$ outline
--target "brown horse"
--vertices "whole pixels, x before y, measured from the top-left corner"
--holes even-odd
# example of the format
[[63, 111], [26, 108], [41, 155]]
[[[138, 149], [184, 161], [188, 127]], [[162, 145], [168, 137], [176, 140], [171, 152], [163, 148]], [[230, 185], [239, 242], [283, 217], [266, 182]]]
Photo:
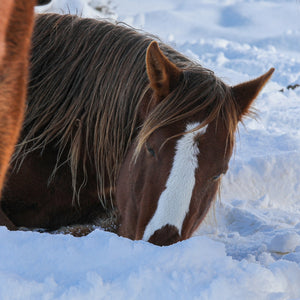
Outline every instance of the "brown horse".
[[[0, 195], [2, 188], [6, 172], [8, 167], [9, 161], [20, 133], [24, 113], [27, 85], [30, 39], [33, 27], [34, 9], [35, 0], [1, 0], [0, 5]], [[14, 228], [13, 224], [10, 222], [0, 208], [0, 224], [5, 224], [10, 228]], [[41, 0], [37, 3], [41, 5], [51, 2], [48, 0]]]
[[[33, 26], [34, 12], [34, 7], [35, 1], [25, 0], [1, 0], [0, 5], [0, 193], [4, 182], [4, 178], [8, 167], [9, 161], [20, 133], [25, 106], [25, 102], [27, 86], [28, 69], [30, 41]], [[0, 209], [0, 224], [5, 224], [10, 228], [14, 228], [13, 224], [8, 220]]]
[[151, 36], [139, 33], [122, 25], [65, 15], [50, 14], [37, 16], [34, 30], [28, 105], [22, 134], [13, 159], [13, 166], [1, 202], [4, 211], [16, 226], [54, 230], [64, 225], [92, 223], [108, 218], [114, 228], [120, 235], [133, 239], [143, 239], [159, 245], [168, 245], [191, 236], [206, 215], [217, 193], [221, 177], [227, 170], [234, 143], [234, 138], [238, 123], [250, 110], [251, 104], [273, 73], [273, 69], [257, 79], [232, 87], [226, 85], [212, 72], [195, 63], [164, 44], [159, 45]]

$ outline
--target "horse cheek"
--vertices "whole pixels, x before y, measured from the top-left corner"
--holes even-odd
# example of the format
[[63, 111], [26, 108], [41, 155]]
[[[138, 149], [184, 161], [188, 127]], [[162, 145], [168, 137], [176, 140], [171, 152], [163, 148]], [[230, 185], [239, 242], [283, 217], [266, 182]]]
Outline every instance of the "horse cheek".
[[119, 227], [118, 234], [122, 236], [134, 239], [135, 233], [134, 228], [135, 228], [134, 224], [134, 220], [131, 216], [136, 214], [136, 208], [130, 196], [131, 194], [131, 189], [130, 166], [130, 159], [126, 158], [120, 170], [116, 188], [116, 200], [118, 211], [119, 223]]
[[119, 214], [119, 224], [120, 224], [118, 233], [122, 236], [133, 239], [138, 239], [140, 225], [138, 224], [140, 219], [140, 210], [142, 199], [143, 199], [145, 178], [145, 167], [140, 163], [144, 161], [142, 157], [139, 157], [136, 162], [132, 162], [132, 158], [134, 150], [134, 145], [129, 151], [121, 168], [120, 171], [116, 189], [116, 198], [117, 206]]

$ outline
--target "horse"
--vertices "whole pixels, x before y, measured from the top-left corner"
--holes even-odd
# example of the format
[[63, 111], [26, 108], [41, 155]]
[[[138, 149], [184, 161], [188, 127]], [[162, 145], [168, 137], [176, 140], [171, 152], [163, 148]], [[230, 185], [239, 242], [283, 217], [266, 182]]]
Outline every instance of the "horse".
[[226, 84], [211, 71], [186, 57], [153, 36], [121, 24], [69, 15], [41, 14], [36, 17], [32, 42], [31, 73], [28, 90], [27, 108], [22, 132], [12, 160], [12, 164], [1, 200], [2, 209], [16, 227], [39, 228], [50, 231], [74, 224], [99, 224], [106, 229], [133, 240], [144, 240], [157, 245], [168, 245], [189, 238], [201, 223], [215, 199], [219, 188], [222, 175], [226, 173], [233, 150], [238, 123], [247, 115], [251, 114], [253, 101], [270, 78], [274, 69], [255, 79], [232, 87]]
[[[30, 39], [33, 27], [34, 11], [34, 6], [37, 1], [23, 0], [1, 0], [0, 5], [0, 195], [11, 156], [14, 150], [14, 147], [18, 139], [23, 119], [27, 86], [28, 68], [30, 43]], [[14, 226], [0, 209], [0, 224], [5, 224], [10, 228], [14, 228]], [[38, 5], [49, 3], [49, 0], [39, 0]]]
[[[20, 133], [25, 109], [26, 88], [28, 73], [28, 68], [31, 32], [33, 28], [34, 10], [35, 1], [25, 0], [1, 0], [0, 5], [0, 194], [3, 185], [9, 162]], [[16, 228], [9, 220], [4, 213], [0, 209], [0, 225], [4, 224], [11, 229]]]

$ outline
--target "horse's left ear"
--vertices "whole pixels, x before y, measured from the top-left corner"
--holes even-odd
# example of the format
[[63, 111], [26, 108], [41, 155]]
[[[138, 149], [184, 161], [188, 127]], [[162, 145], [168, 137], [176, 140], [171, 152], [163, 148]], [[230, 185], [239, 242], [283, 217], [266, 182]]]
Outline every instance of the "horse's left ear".
[[248, 113], [251, 105], [261, 90], [265, 85], [267, 82], [271, 77], [275, 69], [271, 68], [268, 72], [261, 76], [255, 79], [238, 85], [233, 87], [232, 89], [234, 97], [236, 101], [240, 108], [240, 113], [241, 111], [240, 119], [244, 115]]
[[182, 75], [182, 70], [180, 69], [166, 57], [160, 49], [157, 42], [153, 40], [148, 47], [146, 57], [146, 64], [147, 72], [151, 88], [152, 88], [159, 100], [165, 98], [172, 90], [176, 88]]

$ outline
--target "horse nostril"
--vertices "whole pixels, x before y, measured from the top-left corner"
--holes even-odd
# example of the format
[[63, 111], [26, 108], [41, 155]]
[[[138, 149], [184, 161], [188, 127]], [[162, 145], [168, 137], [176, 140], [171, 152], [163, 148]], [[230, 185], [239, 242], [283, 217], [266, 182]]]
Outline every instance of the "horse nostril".
[[51, 0], [39, 0], [36, 2], [36, 5], [40, 6], [38, 5], [43, 5], [47, 4], [51, 2]]
[[159, 229], [155, 231], [153, 235], [149, 238], [149, 242], [159, 246], [167, 246], [175, 243], [179, 241], [180, 239], [179, 231], [178, 230], [174, 225], [170, 225], [168, 224]]

